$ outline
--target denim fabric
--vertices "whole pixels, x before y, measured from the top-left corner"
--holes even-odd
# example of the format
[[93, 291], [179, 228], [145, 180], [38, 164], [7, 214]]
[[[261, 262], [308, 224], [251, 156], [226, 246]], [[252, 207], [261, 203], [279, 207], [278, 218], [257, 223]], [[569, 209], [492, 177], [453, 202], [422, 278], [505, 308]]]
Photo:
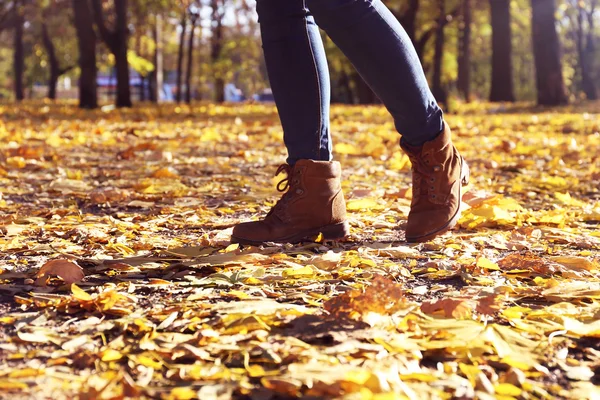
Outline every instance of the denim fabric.
[[419, 146], [437, 136], [443, 130], [443, 115], [430, 90], [421, 65], [413, 45], [398, 21], [380, 0], [257, 0], [257, 7], [268, 75], [284, 132], [284, 141], [288, 151], [288, 164], [293, 165], [298, 159], [311, 159], [328, 161], [332, 159], [329, 120], [330, 87], [327, 62], [318, 27], [322, 28], [349, 59], [363, 78], [381, 100], [394, 119], [396, 129], [402, 136], [403, 142], [413, 146]]

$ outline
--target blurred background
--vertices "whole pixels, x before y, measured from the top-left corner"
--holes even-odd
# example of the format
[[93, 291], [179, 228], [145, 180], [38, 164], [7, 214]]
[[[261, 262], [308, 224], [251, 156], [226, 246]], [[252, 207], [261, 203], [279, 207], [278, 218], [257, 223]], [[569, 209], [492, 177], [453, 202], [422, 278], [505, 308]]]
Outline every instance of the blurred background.
[[[0, 0], [0, 99], [7, 101], [34, 98], [78, 99], [81, 107], [92, 109], [105, 102], [127, 107], [136, 101], [185, 102], [204, 100], [217, 102], [272, 101], [262, 54], [254, 0]], [[597, 89], [600, 85], [600, 51], [596, 49], [600, 34], [600, 0], [383, 0], [404, 27], [416, 46], [436, 98], [448, 106], [454, 101], [488, 100], [501, 102], [534, 101], [543, 106], [597, 98]], [[378, 103], [378, 100], [331, 41], [324, 34], [332, 80], [332, 100], [339, 103], [356, 104]]]

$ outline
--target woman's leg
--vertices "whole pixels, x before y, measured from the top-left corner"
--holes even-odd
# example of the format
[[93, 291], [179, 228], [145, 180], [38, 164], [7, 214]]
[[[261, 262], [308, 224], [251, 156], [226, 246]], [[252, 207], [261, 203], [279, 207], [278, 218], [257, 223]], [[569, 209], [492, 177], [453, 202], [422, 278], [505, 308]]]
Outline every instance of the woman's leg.
[[421, 242], [429, 240], [451, 229], [459, 219], [463, 185], [467, 184], [469, 177], [469, 168], [452, 143], [450, 129], [444, 124], [442, 112], [432, 95], [416, 52], [408, 36], [397, 20], [380, 0], [306, 0], [317, 22], [347, 56], [393, 116], [397, 130], [402, 134], [401, 145], [412, 162], [413, 197], [406, 227], [406, 240], [412, 242]]
[[288, 164], [293, 165], [300, 159], [327, 161], [332, 160], [329, 126], [330, 87], [327, 62], [319, 30], [307, 8], [304, 0], [258, 0], [257, 5], [265, 58], [269, 79], [284, 132], [284, 141], [288, 151]]
[[415, 49], [408, 36], [398, 21], [380, 0], [305, 0], [320, 27], [324, 29], [331, 38], [353, 64], [361, 75], [393, 116], [397, 130], [402, 134], [403, 142], [415, 146], [419, 146], [437, 136], [443, 129], [443, 114], [431, 92]]
[[299, 242], [321, 234], [326, 239], [338, 239], [348, 235], [349, 228], [346, 219], [345, 203], [341, 185], [341, 168], [339, 163], [331, 160], [331, 146], [329, 134], [329, 112], [330, 90], [328, 71], [324, 50], [319, 31], [303, 0], [258, 0], [257, 5], [266, 62], [269, 78], [284, 131], [284, 140], [289, 154], [288, 165], [282, 165], [278, 171], [286, 171], [287, 177], [278, 184], [278, 190], [285, 193], [263, 220], [237, 224], [232, 231], [232, 242], [248, 244], [259, 244], [267, 242]]

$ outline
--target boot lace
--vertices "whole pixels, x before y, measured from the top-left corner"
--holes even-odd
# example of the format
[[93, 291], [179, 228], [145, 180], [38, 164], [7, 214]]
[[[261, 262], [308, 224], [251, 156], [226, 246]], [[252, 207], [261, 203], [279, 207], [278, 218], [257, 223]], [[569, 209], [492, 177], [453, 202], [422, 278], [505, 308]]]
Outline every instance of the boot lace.
[[434, 184], [436, 180], [434, 173], [438, 172], [442, 169], [441, 165], [436, 165], [431, 168], [429, 160], [427, 157], [429, 153], [426, 153], [421, 156], [413, 156], [409, 157], [412, 163], [413, 179], [413, 197], [416, 201], [418, 197], [430, 195], [434, 200], [438, 196], [434, 193], [435, 189]]
[[287, 175], [277, 183], [276, 187], [278, 191], [284, 193], [280, 199], [273, 207], [266, 216], [269, 216], [273, 214], [281, 218], [279, 219], [285, 220], [286, 208], [287, 205], [293, 196], [293, 191], [290, 190], [291, 187], [296, 185], [299, 182], [291, 180], [293, 172], [293, 167], [287, 164], [281, 164], [278, 168], [275, 174], [275, 177], [284, 172]]

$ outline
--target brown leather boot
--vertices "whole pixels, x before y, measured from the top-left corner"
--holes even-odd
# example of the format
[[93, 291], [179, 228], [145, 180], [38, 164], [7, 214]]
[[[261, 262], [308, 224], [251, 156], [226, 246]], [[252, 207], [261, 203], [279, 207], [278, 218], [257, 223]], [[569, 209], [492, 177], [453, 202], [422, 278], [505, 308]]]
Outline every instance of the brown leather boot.
[[234, 227], [231, 239], [232, 243], [251, 244], [257, 245], [267, 242], [290, 243], [300, 242], [322, 233], [324, 238], [331, 240], [344, 238], [350, 231], [346, 220], [346, 208], [341, 186], [341, 167], [339, 162], [331, 162], [307, 160], [300, 160], [292, 167], [286, 164], [279, 167], [276, 176], [281, 172], [286, 172], [287, 176], [277, 186], [278, 190], [285, 193], [262, 221], [242, 223]]
[[419, 147], [410, 146], [401, 142], [401, 146], [411, 160], [412, 168], [413, 197], [406, 228], [406, 242], [425, 242], [448, 231], [455, 226], [460, 216], [460, 205], [462, 197], [462, 186], [468, 184], [470, 172], [467, 163], [452, 144], [450, 129], [446, 123], [444, 131], [434, 139]]

